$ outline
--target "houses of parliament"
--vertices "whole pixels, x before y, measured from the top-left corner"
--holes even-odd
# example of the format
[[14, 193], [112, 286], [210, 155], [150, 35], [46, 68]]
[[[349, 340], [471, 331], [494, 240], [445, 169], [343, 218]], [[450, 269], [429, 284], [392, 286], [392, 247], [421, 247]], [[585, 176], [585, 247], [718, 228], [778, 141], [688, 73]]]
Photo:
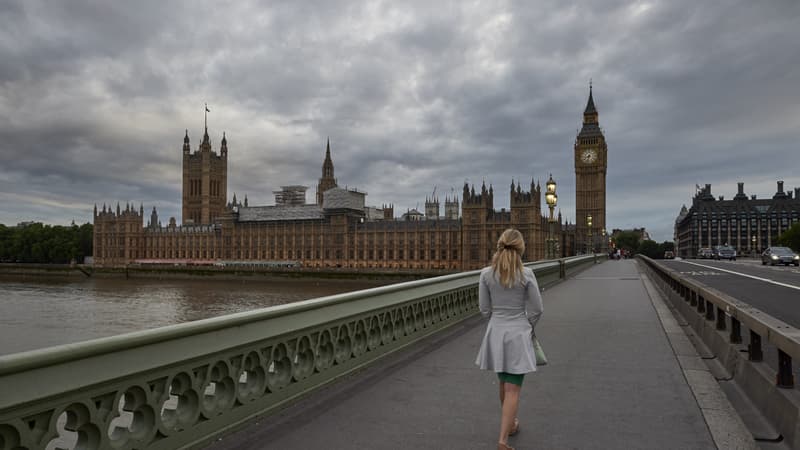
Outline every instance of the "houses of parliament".
[[[182, 148], [182, 222], [179, 226], [174, 218], [162, 225], [155, 206], [146, 221], [144, 207], [125, 206], [94, 208], [94, 261], [96, 266], [115, 267], [136, 264], [186, 264], [249, 265], [271, 267], [399, 269], [459, 271], [484, 267], [492, 258], [497, 238], [506, 228], [513, 227], [522, 233], [527, 244], [523, 261], [544, 259], [549, 217], [542, 213], [542, 187], [537, 181], [527, 184], [511, 181], [509, 208], [494, 209], [494, 186], [464, 184], [461, 198], [446, 196], [442, 205], [436, 196], [426, 199], [424, 213], [412, 209], [396, 219], [392, 204], [376, 207], [366, 206], [366, 193], [341, 187], [335, 175], [330, 145], [328, 140], [314, 203], [306, 203], [306, 186], [284, 186], [275, 193], [275, 205], [251, 207], [246, 199], [227, 201], [227, 137], [223, 135], [218, 153], [210, 145], [207, 123], [200, 146], [193, 153], [187, 129]], [[582, 250], [581, 243], [594, 231], [596, 237], [605, 226], [605, 204], [607, 149], [590, 88], [589, 98], [583, 116], [583, 125], [575, 140], [574, 151], [576, 178], [576, 224], [563, 223], [560, 213], [554, 225], [560, 256], [568, 256]], [[587, 215], [594, 217], [590, 229], [586, 219]]]

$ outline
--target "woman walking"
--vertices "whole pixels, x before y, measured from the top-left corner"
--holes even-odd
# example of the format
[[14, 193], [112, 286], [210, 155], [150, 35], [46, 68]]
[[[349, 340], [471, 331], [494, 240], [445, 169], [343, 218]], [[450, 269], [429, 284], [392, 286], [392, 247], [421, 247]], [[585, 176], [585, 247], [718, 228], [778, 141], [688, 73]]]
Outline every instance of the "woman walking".
[[499, 395], [502, 411], [497, 450], [514, 450], [508, 444], [508, 436], [516, 434], [519, 429], [519, 422], [516, 417], [518, 408], [520, 391], [525, 373], [536, 371], [536, 360], [531, 338], [533, 328], [543, 312], [543, 305], [536, 278], [530, 269], [523, 267], [521, 257], [525, 249], [525, 244], [521, 233], [514, 229], [506, 229], [500, 237], [490, 266], [481, 271], [479, 285], [479, 308], [483, 316], [490, 319], [476, 361], [480, 369], [496, 371], [499, 381]]

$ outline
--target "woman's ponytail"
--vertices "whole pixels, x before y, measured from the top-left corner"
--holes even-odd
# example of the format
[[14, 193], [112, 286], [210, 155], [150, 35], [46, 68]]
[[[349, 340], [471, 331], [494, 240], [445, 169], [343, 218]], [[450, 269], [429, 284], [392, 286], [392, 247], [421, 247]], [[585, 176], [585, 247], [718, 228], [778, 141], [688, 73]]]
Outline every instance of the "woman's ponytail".
[[522, 275], [523, 266], [521, 257], [525, 250], [525, 243], [522, 235], [517, 229], [506, 229], [501, 235], [497, 243], [497, 248], [492, 260], [492, 265], [493, 271], [496, 275], [500, 284], [507, 288], [511, 287], [519, 281]]

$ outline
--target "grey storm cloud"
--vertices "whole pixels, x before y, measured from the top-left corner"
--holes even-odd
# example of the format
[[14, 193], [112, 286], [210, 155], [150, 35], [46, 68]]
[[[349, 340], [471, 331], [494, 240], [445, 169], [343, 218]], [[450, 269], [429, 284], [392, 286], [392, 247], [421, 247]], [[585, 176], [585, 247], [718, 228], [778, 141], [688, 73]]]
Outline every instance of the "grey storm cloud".
[[209, 103], [209, 134], [216, 149], [224, 131], [229, 141], [229, 195], [247, 196], [252, 204], [272, 204], [272, 191], [287, 183], [311, 185], [311, 201], [329, 137], [339, 184], [366, 190], [369, 204], [394, 203], [396, 214], [421, 204], [436, 186], [438, 196], [459, 195], [464, 182], [494, 184], [496, 208], [507, 207], [510, 181], [545, 181], [551, 172], [559, 184], [559, 205], [566, 219], [574, 219], [573, 145], [592, 78], [596, 103], [609, 146], [608, 221], [609, 228], [646, 227], [657, 240], [672, 239], [672, 224], [682, 204], [690, 202], [696, 184], [713, 183], [715, 194], [731, 196], [741, 180], [750, 194], [771, 195], [779, 178], [789, 187], [800, 185], [796, 138], [800, 113], [800, 27], [800, 4], [794, 1], [589, 1], [409, 2], [361, 1], [180, 2], [14, 1], [0, 2], [0, 224], [34, 220], [50, 223], [90, 222], [93, 204], [157, 206], [162, 217], [180, 216], [180, 152], [185, 129], [196, 149], [203, 133], [203, 103]]

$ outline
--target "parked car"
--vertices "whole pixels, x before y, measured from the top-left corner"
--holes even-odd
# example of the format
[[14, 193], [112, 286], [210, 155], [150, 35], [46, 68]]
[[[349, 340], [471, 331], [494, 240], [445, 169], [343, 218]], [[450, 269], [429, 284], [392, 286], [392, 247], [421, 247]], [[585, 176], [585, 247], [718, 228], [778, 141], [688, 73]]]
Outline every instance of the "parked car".
[[713, 253], [711, 249], [712, 248], [700, 248], [697, 255], [697, 258], [702, 259], [712, 259], [713, 257]]
[[674, 259], [675, 257], [674, 252], [672, 251], [665, 251], [664, 258], [665, 259]]
[[736, 260], [736, 251], [733, 247], [729, 246], [724, 246], [720, 246], [714, 247], [713, 254], [714, 259], [718, 260], [723, 259], [732, 260]]
[[787, 247], [768, 247], [762, 254], [761, 258], [762, 262], [762, 265], [770, 264], [771, 265], [782, 264], [800, 266], [800, 257], [789, 248]]

